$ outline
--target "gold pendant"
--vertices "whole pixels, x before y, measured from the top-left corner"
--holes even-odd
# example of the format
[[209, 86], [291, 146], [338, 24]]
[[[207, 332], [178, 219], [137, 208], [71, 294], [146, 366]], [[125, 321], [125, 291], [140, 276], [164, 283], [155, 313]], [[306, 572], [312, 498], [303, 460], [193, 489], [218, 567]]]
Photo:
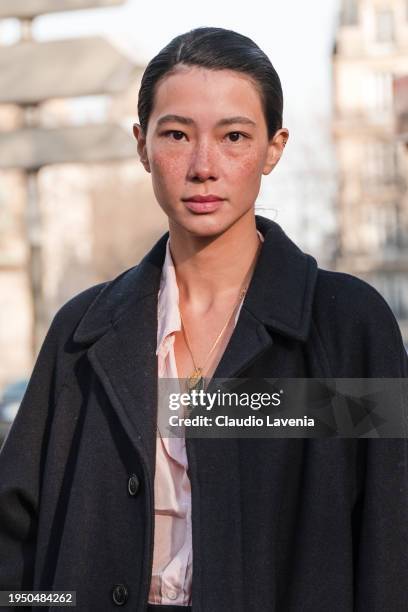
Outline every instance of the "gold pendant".
[[187, 380], [187, 384], [189, 391], [202, 388], [202, 369], [200, 368], [196, 368], [189, 376]]

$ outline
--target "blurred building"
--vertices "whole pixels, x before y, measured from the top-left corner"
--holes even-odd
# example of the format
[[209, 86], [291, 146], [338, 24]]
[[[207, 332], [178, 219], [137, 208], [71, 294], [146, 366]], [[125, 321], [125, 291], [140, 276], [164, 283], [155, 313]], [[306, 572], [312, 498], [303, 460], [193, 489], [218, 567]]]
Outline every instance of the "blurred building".
[[[395, 119], [395, 131], [397, 139], [402, 143], [405, 149], [405, 158], [408, 159], [408, 71], [407, 74], [394, 79], [394, 97]], [[408, 172], [408, 167], [406, 164], [406, 169]]]
[[393, 77], [408, 73], [408, 2], [404, 0], [342, 0], [341, 13], [333, 54], [333, 128], [339, 168], [339, 191], [337, 212], [339, 233], [335, 267], [363, 278], [376, 287], [389, 303], [399, 321], [404, 338], [408, 344], [408, 200], [406, 162], [404, 147], [395, 134], [393, 88]]
[[[25, 184], [20, 172], [14, 170], [0, 171], [0, 389], [5, 382], [11, 379], [10, 373], [14, 378], [28, 370], [31, 364], [30, 343], [31, 326], [29, 285], [26, 272], [27, 251], [25, 197]], [[14, 106], [2, 105], [0, 109], [0, 130], [11, 130], [19, 126], [21, 122], [21, 110]]]
[[[135, 140], [135, 157], [125, 161], [85, 164], [64, 164], [48, 166], [41, 169], [38, 176], [38, 188], [42, 219], [41, 237], [43, 270], [42, 286], [45, 306], [42, 328], [42, 340], [55, 313], [62, 304], [87, 287], [114, 277], [137, 263], [167, 227], [167, 219], [155, 200], [150, 176], [139, 162]], [[0, 177], [0, 387], [30, 375], [36, 355], [32, 349], [32, 330], [33, 316], [28, 267], [28, 234], [30, 223], [27, 213], [27, 181], [24, 172], [16, 170], [2, 170]], [[141, 79], [135, 79], [124, 92], [111, 96], [48, 101], [39, 108], [41, 126], [74, 125], [118, 121], [131, 134], [132, 123], [137, 120], [137, 96]], [[22, 124], [21, 108], [2, 105], [0, 109], [0, 131], [12, 130]]]
[[[407, 74], [394, 79], [394, 85], [393, 89], [394, 93], [395, 123], [395, 132], [397, 139], [404, 148], [404, 153], [405, 161], [404, 166], [405, 174], [408, 178], [408, 71]], [[405, 199], [405, 208], [408, 209], [408, 196]]]

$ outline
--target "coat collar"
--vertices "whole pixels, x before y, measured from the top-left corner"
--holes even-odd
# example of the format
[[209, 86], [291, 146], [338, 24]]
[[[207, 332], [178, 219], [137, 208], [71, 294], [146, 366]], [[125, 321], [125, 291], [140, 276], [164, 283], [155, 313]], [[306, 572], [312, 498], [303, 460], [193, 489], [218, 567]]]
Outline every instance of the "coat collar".
[[[256, 224], [265, 239], [243, 307], [253, 317], [269, 329], [294, 339], [305, 341], [308, 335], [311, 320], [312, 304], [317, 276], [317, 264], [314, 258], [304, 253], [291, 241], [278, 224], [266, 218], [256, 215]], [[136, 267], [131, 268], [107, 284], [88, 309], [79, 324], [74, 335], [74, 341], [81, 343], [92, 343], [114, 325], [141, 300], [158, 293], [168, 234], [165, 233]]]

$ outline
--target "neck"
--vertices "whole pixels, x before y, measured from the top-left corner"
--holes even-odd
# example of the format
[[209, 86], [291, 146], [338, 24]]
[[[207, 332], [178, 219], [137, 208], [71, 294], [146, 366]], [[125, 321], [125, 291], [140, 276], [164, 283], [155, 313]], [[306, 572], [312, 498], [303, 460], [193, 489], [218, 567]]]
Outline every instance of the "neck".
[[181, 228], [170, 223], [170, 248], [175, 267], [181, 302], [186, 304], [198, 314], [204, 314], [216, 304], [220, 305], [238, 295], [239, 291], [252, 275], [260, 243], [256, 228], [255, 217], [252, 209], [222, 234], [212, 238], [195, 236]]

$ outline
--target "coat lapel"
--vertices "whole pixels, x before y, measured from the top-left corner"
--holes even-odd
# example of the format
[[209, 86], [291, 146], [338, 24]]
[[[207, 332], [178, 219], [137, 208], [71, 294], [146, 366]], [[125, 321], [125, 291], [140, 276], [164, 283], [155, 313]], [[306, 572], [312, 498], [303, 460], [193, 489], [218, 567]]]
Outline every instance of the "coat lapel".
[[142, 456], [147, 458], [148, 471], [152, 474], [154, 470], [154, 455], [156, 424], [157, 388], [156, 384], [157, 374], [156, 344], [154, 335], [155, 321], [154, 313], [157, 302], [153, 294], [135, 303], [133, 312], [127, 312], [118, 323], [112, 325], [108, 332], [95, 342], [88, 352], [88, 356], [108, 395], [128, 435]]
[[157, 360], [156, 353], [157, 331], [157, 299], [167, 236], [165, 234], [137, 267], [131, 268], [109, 283], [105, 287], [90, 307], [77, 328], [73, 338], [77, 342], [89, 344], [88, 356], [127, 434], [145, 461], [148, 475], [153, 478], [155, 466], [155, 444], [157, 413]]
[[237, 376], [273, 344], [273, 332], [301, 341], [306, 341], [310, 328], [313, 296], [317, 277], [317, 264], [314, 258], [304, 253], [291, 241], [277, 224], [262, 217], [256, 216], [257, 228], [264, 236], [264, 241], [238, 321], [224, 354], [212, 378], [227, 378]]

